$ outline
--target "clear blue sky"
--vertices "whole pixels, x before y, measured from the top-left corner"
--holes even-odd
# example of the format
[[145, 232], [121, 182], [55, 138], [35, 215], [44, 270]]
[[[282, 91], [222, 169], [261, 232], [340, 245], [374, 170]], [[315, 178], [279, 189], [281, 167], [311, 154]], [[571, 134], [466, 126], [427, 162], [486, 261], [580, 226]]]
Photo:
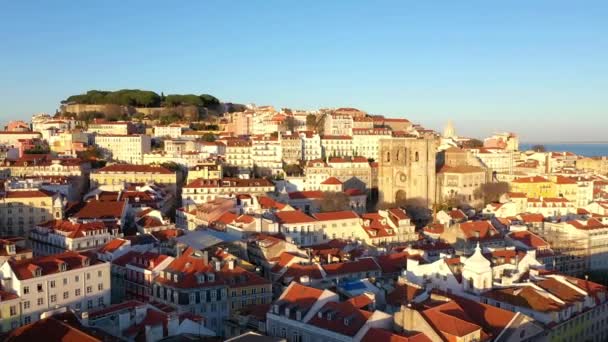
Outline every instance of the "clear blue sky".
[[374, 113], [405, 118], [439, 130], [450, 117], [454, 121], [457, 133], [481, 137], [495, 130], [511, 130], [519, 133], [524, 140], [608, 140], [608, 2], [604, 1], [381, 1], [88, 1], [4, 1], [0, 10], [0, 122], [27, 117], [36, 112], [53, 112], [64, 97], [91, 89], [141, 88], [166, 93], [210, 93], [225, 101], [305, 108], [352, 106]]

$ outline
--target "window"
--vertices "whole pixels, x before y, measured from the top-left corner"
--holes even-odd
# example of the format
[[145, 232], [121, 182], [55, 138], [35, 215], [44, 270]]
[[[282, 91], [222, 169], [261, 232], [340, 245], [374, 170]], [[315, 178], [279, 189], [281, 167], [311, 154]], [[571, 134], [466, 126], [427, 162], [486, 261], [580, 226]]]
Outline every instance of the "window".
[[53, 281], [50, 281], [50, 286], [51, 288], [55, 288], [56, 282], [55, 284], [55, 280], [51, 280]]
[[30, 307], [30, 303], [29, 301], [25, 301], [23, 304], [23, 308], [25, 309], [29, 309]]
[[24, 286], [23, 290], [23, 294], [29, 294], [29, 286]]
[[69, 292], [67, 291], [63, 293], [63, 297], [64, 299], [68, 299], [69, 297]]
[[80, 289], [76, 289], [75, 292], [75, 296], [80, 296], [81, 292], [81, 290]]
[[102, 297], [101, 296], [98, 300], [98, 305], [100, 306], [104, 305], [104, 298]]
[[40, 292], [38, 293], [43, 292], [43, 288], [42, 284], [38, 284], [37, 287], [37, 291]]
[[39, 306], [44, 304], [44, 298], [38, 298], [37, 301], [37, 305]]
[[102, 272], [100, 269], [98, 272], [98, 277], [102, 277]]
[[75, 277], [75, 282], [79, 282], [79, 277], [77, 274]]
[[98, 285], [98, 290], [101, 291], [103, 290], [103, 284], [101, 283], [99, 284]]
[[10, 316], [14, 316], [18, 313], [17, 312], [16, 306], [10, 306]]
[[88, 300], [87, 304], [87, 308], [90, 309], [93, 307], [93, 302], [92, 300]]
[[90, 273], [86, 273], [86, 279], [89, 280], [90, 280], [91, 276], [91, 274]]
[[27, 324], [31, 323], [31, 317], [29, 316], [25, 316], [24, 319], [24, 323]]
[[68, 284], [68, 280], [69, 279], [65, 278], [63, 280], [63, 285], [67, 285]]
[[56, 302], [57, 298], [56, 295], [51, 295], [50, 298], [50, 302], [52, 303]]
[[92, 288], [93, 287], [89, 286], [86, 288], [86, 292], [87, 294], [92, 292]]

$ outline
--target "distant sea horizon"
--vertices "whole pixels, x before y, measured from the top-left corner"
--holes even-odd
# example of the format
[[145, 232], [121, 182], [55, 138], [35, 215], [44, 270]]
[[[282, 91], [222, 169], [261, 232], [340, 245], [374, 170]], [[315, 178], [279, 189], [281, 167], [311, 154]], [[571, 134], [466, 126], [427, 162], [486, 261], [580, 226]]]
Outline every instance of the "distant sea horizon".
[[608, 156], [608, 142], [553, 142], [549, 143], [537, 142], [527, 142], [525, 143], [520, 143], [520, 150], [522, 151], [531, 150], [532, 146], [537, 145], [543, 145], [547, 151], [554, 152], [571, 152], [578, 155], [587, 157], [604, 156]]

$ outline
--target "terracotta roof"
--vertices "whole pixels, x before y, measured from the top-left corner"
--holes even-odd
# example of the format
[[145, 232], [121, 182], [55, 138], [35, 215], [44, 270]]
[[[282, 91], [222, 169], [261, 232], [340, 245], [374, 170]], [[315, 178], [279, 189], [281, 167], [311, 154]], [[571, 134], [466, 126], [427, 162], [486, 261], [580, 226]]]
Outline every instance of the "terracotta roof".
[[279, 202], [274, 200], [269, 197], [265, 196], [260, 196], [257, 198], [258, 202], [263, 209], [276, 209], [280, 210], [288, 206], [284, 203]]
[[85, 232], [92, 231], [107, 230], [107, 226], [103, 222], [99, 221], [95, 221], [86, 223], [80, 223], [72, 222], [68, 220], [52, 220], [38, 225], [39, 227], [43, 227], [53, 231], [55, 230], [67, 233], [66, 237], [74, 239], [75, 238], [80, 238], [85, 237]]
[[73, 325], [53, 317], [43, 319], [30, 324], [19, 327], [10, 332], [4, 341], [18, 342], [43, 341], [82, 342], [98, 342], [103, 340], [93, 336], [81, 330], [82, 327], [78, 324]]
[[289, 287], [281, 296], [279, 299], [279, 302], [292, 304], [293, 306], [297, 306], [297, 308], [305, 313], [310, 309], [319, 298], [322, 295], [323, 291], [318, 289], [302, 285], [296, 282], [292, 282]]
[[566, 177], [558, 175], [556, 178], [555, 183], [558, 184], [577, 184], [577, 181], [569, 177]]
[[51, 197], [55, 194], [54, 193], [46, 190], [40, 189], [36, 189], [38, 190], [10, 190], [5, 192], [2, 197], [10, 199], [13, 198], [28, 198], [47, 197]]
[[111, 240], [100, 248], [98, 251], [100, 253], [104, 253], [108, 252], [111, 253], [113, 252], [128, 242], [128, 240], [120, 239], [121, 238], [117, 238], [112, 240]]
[[459, 227], [464, 234], [467, 239], [472, 240], [480, 240], [494, 238], [499, 238], [499, 233], [492, 225], [489, 221], [470, 221], [468, 222], [460, 223]]
[[381, 271], [380, 267], [376, 261], [372, 258], [362, 258], [355, 261], [350, 261], [339, 263], [325, 264], [321, 266], [325, 272], [329, 276], [334, 276], [350, 274], [357, 273], [364, 273], [368, 272]]
[[525, 223], [540, 223], [544, 221], [544, 216], [541, 214], [532, 214], [524, 213], [517, 216]]
[[303, 223], [316, 222], [315, 219], [298, 210], [288, 211], [278, 212], [275, 214], [279, 223], [287, 224], [298, 223]]
[[76, 208], [72, 208], [76, 211], [70, 215], [75, 218], [84, 219], [109, 219], [113, 218], [120, 219], [125, 211], [127, 210], [127, 202], [111, 201], [105, 201], [91, 200], [91, 201], [79, 204]]
[[124, 164], [112, 164], [99, 169], [93, 172], [96, 173], [144, 173], [167, 174], [174, 174], [176, 173], [162, 166], [158, 165], [146, 165]]
[[359, 218], [358, 214], [352, 211], [339, 211], [335, 212], [329, 212], [312, 214], [313, 217], [319, 221], [329, 221], [338, 220], [355, 219], [359, 219]]
[[340, 180], [335, 177], [329, 177], [329, 178], [322, 182], [321, 184], [328, 185], [340, 185], [343, 183]]
[[371, 312], [359, 309], [349, 302], [327, 302], [321, 309], [321, 311], [331, 311], [332, 315], [331, 319], [327, 318], [327, 316], [321, 317], [316, 315], [307, 323], [316, 327], [334, 332], [342, 335], [351, 336], [355, 336], [367, 321], [372, 314]]
[[526, 308], [541, 312], [559, 311], [563, 310], [564, 305], [539, 292], [531, 286], [524, 286], [522, 287], [512, 287], [492, 290], [485, 293], [483, 295], [501, 302], [505, 302], [518, 307]]
[[482, 329], [481, 327], [473, 321], [461, 307], [455, 301], [451, 301], [444, 304], [425, 310], [421, 312], [428, 323], [432, 325], [435, 330], [447, 340], [452, 340], [456, 337], [462, 337], [473, 333]]
[[522, 243], [532, 248], [549, 247], [549, 243], [537, 235], [531, 232], [527, 231], [519, 231], [517, 232], [513, 232], [508, 235], [509, 237]]
[[387, 303], [393, 306], [399, 307], [402, 305], [406, 305], [412, 302], [415, 298], [419, 296], [425, 292], [421, 287], [414, 286], [407, 284], [397, 284], [393, 290], [387, 296]]
[[521, 192], [508, 192], [507, 195], [511, 198], [527, 198], [526, 194]]
[[424, 334], [425, 333], [419, 332], [414, 332], [410, 333], [406, 336], [401, 334], [398, 334], [388, 330], [377, 328], [371, 327], [363, 337], [361, 341], [364, 342], [423, 342], [429, 342], [433, 341]]
[[60, 272], [59, 264], [65, 264], [67, 270], [72, 270], [86, 267], [84, 261], [89, 259], [90, 265], [94, 265], [96, 261], [91, 259], [86, 254], [69, 251], [63, 253], [29, 259], [23, 259], [18, 261], [10, 260], [9, 262], [12, 269], [19, 280], [22, 280], [34, 278], [36, 270], [40, 269], [42, 277], [43, 276]]
[[406, 252], [400, 252], [398, 253], [394, 253], [383, 255], [377, 257], [377, 262], [380, 266], [382, 270], [383, 274], [389, 274], [396, 273], [400, 272], [406, 268], [407, 260], [410, 254]]

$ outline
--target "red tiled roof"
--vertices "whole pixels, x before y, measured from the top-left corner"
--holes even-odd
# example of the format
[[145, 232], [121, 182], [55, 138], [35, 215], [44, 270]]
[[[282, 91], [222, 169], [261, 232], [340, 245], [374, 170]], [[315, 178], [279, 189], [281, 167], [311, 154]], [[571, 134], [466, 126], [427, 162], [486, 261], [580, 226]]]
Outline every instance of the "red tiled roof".
[[67, 270], [71, 270], [86, 267], [84, 264], [84, 260], [90, 260], [90, 265], [94, 265], [96, 261], [91, 259], [83, 253], [79, 253], [70, 251], [59, 254], [55, 254], [47, 256], [21, 260], [17, 261], [11, 260], [9, 262], [12, 269], [19, 280], [31, 279], [35, 277], [35, 271], [40, 268], [42, 276], [60, 272], [59, 264], [65, 264]]
[[371, 327], [363, 337], [361, 341], [364, 342], [431, 342], [432, 340], [425, 335], [425, 334], [421, 332], [417, 332], [409, 333], [408, 336], [398, 334], [388, 330], [376, 328]]
[[85, 232], [90, 231], [107, 230], [107, 226], [103, 222], [99, 221], [95, 221], [86, 223], [78, 223], [72, 222], [68, 220], [53, 220], [45, 222], [37, 226], [48, 228], [49, 230], [53, 230], [60, 231], [69, 233], [66, 236], [69, 238], [80, 238], [85, 236]]
[[127, 202], [111, 201], [104, 201], [93, 200], [81, 204], [76, 212], [71, 215], [75, 218], [86, 219], [104, 219], [113, 218], [120, 219], [127, 208]]
[[303, 223], [316, 222], [315, 219], [298, 210], [288, 211], [278, 212], [275, 214], [279, 223], [287, 224], [298, 223]]
[[[331, 310], [334, 316], [330, 319], [323, 317], [319, 317], [316, 314], [308, 323], [316, 327], [334, 332], [342, 335], [351, 336], [355, 336], [367, 321], [372, 314], [371, 312], [359, 309], [350, 303], [346, 302], [339, 303], [337, 302], [327, 302], [320, 310]], [[346, 323], [346, 319], [350, 320], [348, 324]]]
[[344, 220], [347, 219], [359, 219], [359, 217], [355, 212], [351, 211], [339, 211], [335, 212], [332, 212], [318, 213], [311, 215], [315, 218], [320, 221]]
[[265, 209], [276, 209], [280, 210], [286, 207], [287, 205], [283, 203], [275, 201], [269, 197], [265, 196], [258, 196], [258, 201], [261, 207]]
[[515, 240], [517, 240], [526, 245], [533, 248], [549, 247], [549, 243], [537, 235], [528, 231], [520, 231], [516, 232], [509, 233], [509, 237]]
[[355, 261], [350, 261], [339, 263], [325, 264], [321, 266], [325, 272], [329, 276], [344, 275], [346, 274], [361, 273], [377, 271], [380, 271], [380, 267], [373, 258], [362, 258]]
[[111, 240], [100, 248], [97, 252], [103, 253], [108, 252], [112, 253], [113, 252], [128, 242], [128, 240], [120, 239], [121, 238], [118, 238]]
[[116, 173], [144, 173], [167, 174], [174, 174], [176, 173], [162, 166], [158, 165], [146, 165], [124, 164], [113, 164], [104, 167], [95, 171], [95, 172], [100, 173], [110, 173], [108, 172]]
[[505, 302], [515, 306], [532, 309], [532, 310], [541, 312], [558, 311], [563, 310], [564, 305], [539, 292], [531, 286], [525, 286], [521, 287], [512, 287], [492, 290], [485, 293], [483, 295], [501, 302]]
[[525, 223], [539, 223], [544, 221], [544, 216], [541, 214], [532, 214], [524, 213], [517, 216]]
[[393, 306], [399, 307], [402, 305], [406, 305], [412, 302], [415, 298], [419, 296], [425, 292], [422, 288], [414, 286], [407, 284], [397, 284], [393, 290], [387, 296], [387, 303]]
[[452, 340], [456, 337], [462, 337], [473, 333], [482, 329], [480, 326], [472, 322], [473, 321], [461, 307], [454, 301], [451, 301], [444, 304], [425, 310], [421, 312], [429, 324], [431, 324], [440, 335], [443, 335], [446, 340]]
[[342, 183], [338, 178], [334, 177], [329, 177], [329, 178], [322, 182], [321, 184], [328, 185], [341, 185]]
[[304, 311], [308, 311], [314, 304], [319, 298], [322, 295], [323, 291], [318, 289], [302, 285], [296, 282], [292, 282], [287, 290], [283, 293], [279, 299], [279, 301], [291, 304], [297, 306], [300, 310]]
[[469, 222], [460, 223], [460, 229], [464, 234], [467, 239], [472, 240], [480, 240], [499, 237], [499, 233], [492, 225], [489, 221], [471, 221]]
[[400, 272], [406, 268], [407, 260], [410, 254], [406, 252], [400, 252], [398, 253], [394, 253], [383, 255], [377, 257], [377, 262], [380, 266], [382, 270], [383, 274], [388, 274]]
[[46, 190], [40, 189], [36, 189], [38, 190], [10, 190], [6, 192], [5, 192], [3, 197], [8, 198], [26, 198], [47, 197], [51, 197], [55, 194], [54, 193]]
[[15, 342], [46, 341], [79, 342], [99, 342], [103, 340], [86, 333], [82, 330], [80, 330], [80, 326], [74, 326], [59, 319], [53, 317], [49, 317], [24, 326], [19, 327], [10, 332], [5, 341]]

